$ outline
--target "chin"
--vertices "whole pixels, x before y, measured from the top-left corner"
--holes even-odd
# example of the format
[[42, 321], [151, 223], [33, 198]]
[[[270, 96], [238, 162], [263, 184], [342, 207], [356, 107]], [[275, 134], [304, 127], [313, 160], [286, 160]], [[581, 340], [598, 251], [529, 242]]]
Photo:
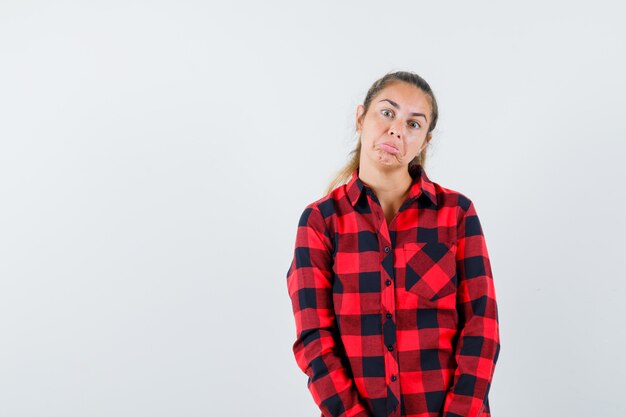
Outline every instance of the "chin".
[[381, 165], [387, 167], [396, 167], [401, 165], [402, 164], [395, 159], [386, 157], [381, 157], [376, 161]]

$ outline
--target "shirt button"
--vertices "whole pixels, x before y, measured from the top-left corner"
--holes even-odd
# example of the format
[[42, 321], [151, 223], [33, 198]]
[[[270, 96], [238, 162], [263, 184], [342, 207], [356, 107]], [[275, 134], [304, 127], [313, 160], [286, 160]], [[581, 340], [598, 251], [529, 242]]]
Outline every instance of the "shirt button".
[[391, 280], [387, 279], [385, 282], [386, 285], [389, 286], [391, 285]]
[[391, 381], [396, 381], [397, 377], [394, 375], [391, 376]]
[[392, 318], [392, 314], [391, 313], [387, 313], [386, 316], [389, 320], [390, 319]]
[[389, 351], [393, 351], [393, 346], [392, 345], [388, 345], [387, 347]]
[[390, 247], [389, 246], [385, 246], [384, 250], [387, 254], [390, 250]]

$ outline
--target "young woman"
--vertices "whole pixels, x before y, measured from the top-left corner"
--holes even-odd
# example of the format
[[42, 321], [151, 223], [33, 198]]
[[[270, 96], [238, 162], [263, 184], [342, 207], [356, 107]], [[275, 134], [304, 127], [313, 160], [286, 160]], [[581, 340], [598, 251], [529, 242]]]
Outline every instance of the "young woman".
[[293, 259], [287, 273], [287, 284], [295, 318], [297, 336], [293, 349], [298, 366], [309, 377], [308, 388], [324, 417], [490, 417], [488, 394], [500, 348], [497, 306], [491, 267], [482, 228], [473, 203], [467, 196], [430, 180], [425, 171], [426, 150], [437, 122], [438, 110], [434, 94], [425, 80], [411, 72], [388, 73], [373, 84], [356, 112], [356, 128], [359, 139], [350, 161], [330, 184], [326, 195], [305, 207], [298, 224]]

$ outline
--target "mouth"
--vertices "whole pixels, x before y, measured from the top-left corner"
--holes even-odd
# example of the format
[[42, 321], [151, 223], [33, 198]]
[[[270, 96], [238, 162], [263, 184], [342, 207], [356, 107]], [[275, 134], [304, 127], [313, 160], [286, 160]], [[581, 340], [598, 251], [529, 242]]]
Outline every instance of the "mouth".
[[384, 151], [395, 155], [399, 153], [399, 149], [398, 149], [394, 146], [388, 142], [387, 142], [379, 145], [379, 148]]

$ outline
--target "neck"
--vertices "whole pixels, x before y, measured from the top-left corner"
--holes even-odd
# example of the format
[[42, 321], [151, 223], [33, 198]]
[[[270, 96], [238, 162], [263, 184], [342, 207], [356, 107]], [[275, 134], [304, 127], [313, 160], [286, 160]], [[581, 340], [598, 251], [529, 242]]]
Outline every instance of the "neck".
[[393, 170], [384, 171], [366, 166], [360, 166], [358, 173], [359, 178], [375, 192], [379, 199], [383, 198], [389, 200], [401, 199], [408, 191], [412, 182], [412, 179], [406, 167]]

